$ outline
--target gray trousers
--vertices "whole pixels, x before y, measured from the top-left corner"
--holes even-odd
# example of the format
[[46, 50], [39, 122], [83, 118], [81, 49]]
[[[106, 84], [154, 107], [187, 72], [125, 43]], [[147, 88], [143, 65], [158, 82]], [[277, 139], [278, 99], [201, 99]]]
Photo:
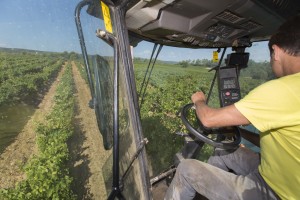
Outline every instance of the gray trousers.
[[208, 199], [215, 200], [227, 200], [231, 199], [235, 200], [240, 199], [250, 200], [271, 199], [277, 199], [276, 195], [259, 174], [258, 170], [258, 166], [260, 162], [259, 154], [253, 152], [246, 148], [241, 147], [233, 152], [228, 152], [224, 150], [216, 149], [214, 155], [210, 157], [207, 163], [192, 159], [186, 159], [179, 164], [177, 171], [169, 187], [165, 196], [165, 200], [186, 200], [193, 199], [197, 192]]

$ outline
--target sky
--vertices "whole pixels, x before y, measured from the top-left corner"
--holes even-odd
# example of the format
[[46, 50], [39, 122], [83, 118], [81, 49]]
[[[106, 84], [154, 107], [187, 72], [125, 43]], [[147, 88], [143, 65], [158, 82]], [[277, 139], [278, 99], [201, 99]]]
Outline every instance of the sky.
[[[76, 5], [80, 0], [0, 0], [0, 47], [15, 48], [21, 48], [45, 51], [61, 52], [66, 51], [70, 52], [73, 51], [81, 53], [78, 36], [76, 28], [74, 14]], [[212, 59], [212, 52], [217, 49], [198, 50], [181, 48], [170, 47], [164, 46], [158, 58], [159, 60], [176, 61], [202, 59]], [[90, 51], [100, 51], [104, 53], [108, 51], [106, 47], [102, 48], [94, 46], [98, 40], [95, 36], [95, 32], [96, 28], [100, 28], [105, 29], [103, 24], [100, 20], [85, 17], [85, 12], [82, 12], [81, 22], [85, 31], [85, 38], [88, 49], [95, 48]], [[267, 47], [267, 42], [256, 44], [245, 51], [250, 52], [250, 59], [261, 61], [269, 60], [269, 53]], [[153, 46], [153, 44], [146, 42], [141, 42], [135, 49], [133, 53], [135, 57], [150, 58]]]
[[79, 41], [77, 35], [74, 17], [74, 11], [78, 1], [72, 0], [15, 0], [0, 0], [0, 46], [3, 47], [24, 48], [28, 49], [58, 51], [71, 51], [73, 50], [80, 51]]

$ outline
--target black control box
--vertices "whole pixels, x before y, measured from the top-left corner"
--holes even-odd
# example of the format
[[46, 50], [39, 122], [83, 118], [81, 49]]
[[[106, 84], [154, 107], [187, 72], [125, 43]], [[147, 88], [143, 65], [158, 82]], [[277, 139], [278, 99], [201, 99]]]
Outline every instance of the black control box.
[[238, 69], [235, 67], [222, 67], [218, 69], [218, 79], [219, 95], [221, 107], [227, 106], [232, 104], [240, 100], [241, 99], [240, 88], [238, 78]]

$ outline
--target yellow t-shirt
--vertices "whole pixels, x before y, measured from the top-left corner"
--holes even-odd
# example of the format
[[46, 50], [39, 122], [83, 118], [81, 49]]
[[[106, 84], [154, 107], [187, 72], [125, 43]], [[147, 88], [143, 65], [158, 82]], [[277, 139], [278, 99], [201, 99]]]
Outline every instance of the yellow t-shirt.
[[300, 199], [300, 73], [297, 74], [286, 76], [263, 84], [252, 91], [244, 98], [235, 104], [237, 109], [260, 131], [261, 161], [259, 168], [260, 173], [269, 186], [272, 188], [281, 199], [286, 199], [290, 200], [295, 199]]

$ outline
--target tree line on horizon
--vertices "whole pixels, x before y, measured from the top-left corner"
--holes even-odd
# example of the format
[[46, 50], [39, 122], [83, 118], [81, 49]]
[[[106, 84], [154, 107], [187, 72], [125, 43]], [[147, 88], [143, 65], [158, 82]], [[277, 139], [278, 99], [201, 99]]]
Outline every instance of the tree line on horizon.
[[[246, 68], [242, 69], [240, 75], [244, 77], [251, 77], [252, 79], [263, 80], [270, 80], [274, 78], [270, 64], [270, 62], [266, 61], [255, 61], [249, 58], [248, 65]], [[218, 63], [214, 63], [211, 59], [198, 59], [192, 60], [188, 59], [190, 60], [183, 60], [179, 62], [175, 62], [158, 60], [157, 59], [156, 64], [173, 64], [178, 65], [184, 68], [186, 68], [190, 66], [212, 68], [212, 67], [216, 67]], [[137, 57], [135, 59], [134, 57], [134, 62], [139, 62], [148, 63], [149, 59]], [[221, 65], [221, 66], [225, 66], [224, 60]]]

